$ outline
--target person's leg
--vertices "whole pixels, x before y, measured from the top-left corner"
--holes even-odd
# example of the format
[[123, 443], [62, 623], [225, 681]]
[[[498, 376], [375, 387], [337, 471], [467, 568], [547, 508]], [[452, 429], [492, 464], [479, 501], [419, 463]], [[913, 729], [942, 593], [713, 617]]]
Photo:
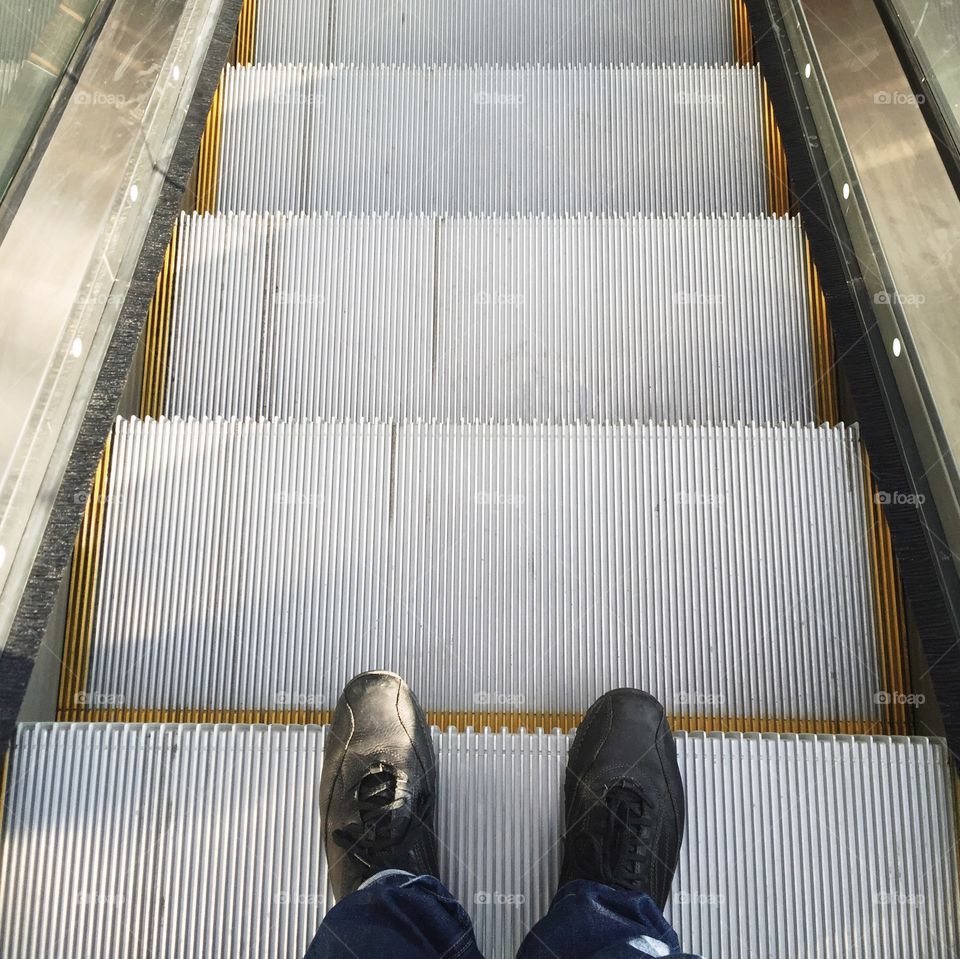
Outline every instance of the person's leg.
[[382, 956], [388, 959], [435, 959], [480, 959], [470, 918], [449, 891], [433, 876], [417, 876], [401, 871], [385, 871], [339, 901], [324, 918], [304, 959], [363, 959]]
[[640, 959], [647, 956], [696, 958], [682, 952], [677, 934], [664, 917], [662, 911], [650, 897], [588, 880], [576, 880], [562, 886], [556, 895], [546, 916], [537, 923], [525, 939], [518, 954], [518, 959]]
[[320, 804], [330, 884], [338, 902], [325, 917], [307, 953], [307, 959], [364, 959], [382, 956], [391, 959], [480, 959], [472, 927], [466, 912], [440, 882], [434, 821], [436, 789], [436, 764], [429, 726], [409, 687], [396, 675], [385, 672], [368, 672], [349, 682], [339, 701], [326, 740], [320, 788]]
[[619, 689], [602, 696], [586, 714], [569, 752], [565, 788], [566, 827], [559, 890], [546, 916], [535, 925], [522, 944], [517, 959], [636, 959], [643, 956], [683, 956], [677, 935], [662, 914], [677, 864], [684, 823], [684, 798], [675, 745], [661, 704], [640, 690]]

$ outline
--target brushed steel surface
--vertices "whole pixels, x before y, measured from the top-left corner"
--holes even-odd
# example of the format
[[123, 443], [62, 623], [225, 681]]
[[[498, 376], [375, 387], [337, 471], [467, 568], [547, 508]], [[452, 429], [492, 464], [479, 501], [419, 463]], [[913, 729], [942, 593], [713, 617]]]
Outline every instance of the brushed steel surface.
[[672, 714], [848, 722], [878, 721], [882, 713], [859, 446], [855, 428], [643, 425], [387, 424], [310, 421], [118, 421], [114, 444], [85, 703], [112, 709], [315, 710], [332, 707], [339, 689], [363, 668], [394, 668], [414, 683], [427, 710], [470, 712], [502, 704], [512, 712], [579, 713], [606, 689], [640, 685], [660, 697]]
[[506, 421], [586, 421], [811, 422], [816, 416], [803, 236], [797, 218], [471, 218], [242, 215], [181, 218], [165, 412], [169, 416], [239, 416]]
[[731, 63], [734, 59], [733, 21], [728, 0], [678, 0], [666, 5], [654, 0], [609, 0], [600, 4], [585, 4], [579, 0], [383, 0], [373, 9], [362, 3], [334, 3], [330, 0], [258, 0], [256, 54], [258, 63], [478, 65], [574, 64]]
[[759, 71], [749, 67], [549, 67], [511, 68], [318, 67], [288, 65], [229, 68], [225, 73], [218, 212], [308, 212], [482, 214], [761, 214], [769, 211]]

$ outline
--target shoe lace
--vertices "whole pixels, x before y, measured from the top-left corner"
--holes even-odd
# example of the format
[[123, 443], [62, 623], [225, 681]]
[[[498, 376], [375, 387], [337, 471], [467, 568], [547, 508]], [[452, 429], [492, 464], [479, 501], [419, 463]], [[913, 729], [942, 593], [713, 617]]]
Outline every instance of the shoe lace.
[[635, 888], [648, 881], [648, 866], [652, 851], [651, 839], [654, 828], [653, 806], [645, 800], [637, 785], [627, 782], [619, 782], [613, 784], [597, 797], [584, 822], [584, 828], [579, 830], [574, 844], [575, 854], [586, 874], [601, 874], [608, 881], [619, 886]]
[[334, 831], [333, 839], [351, 855], [366, 866], [374, 866], [384, 854], [395, 852], [408, 824], [408, 817], [396, 815], [410, 805], [411, 794], [405, 774], [386, 764], [381, 764], [364, 775], [358, 787], [358, 820]]
[[652, 850], [651, 840], [654, 824], [651, 806], [636, 787], [625, 783], [619, 783], [610, 788], [605, 795], [603, 807], [607, 822], [607, 827], [602, 834], [605, 838], [604, 849], [604, 865], [617, 882], [627, 885], [632, 885], [645, 878]]

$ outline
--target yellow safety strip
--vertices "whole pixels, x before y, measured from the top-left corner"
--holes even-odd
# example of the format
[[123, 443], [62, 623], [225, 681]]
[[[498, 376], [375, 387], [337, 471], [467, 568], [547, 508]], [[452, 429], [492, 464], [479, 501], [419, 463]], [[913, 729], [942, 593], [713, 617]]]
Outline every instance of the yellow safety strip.
[[165, 255], [162, 268], [156, 282], [155, 292], [149, 307], [145, 332], [144, 362], [140, 409], [142, 417], [158, 418], [163, 414], [169, 353], [169, 336], [173, 302], [177, 255], [177, 225], [175, 223]]
[[761, 78], [763, 121], [763, 131], [770, 213], [786, 217], [791, 211], [791, 200], [787, 162], [780, 131], [769, 95], [766, 80]]
[[[881, 688], [875, 691], [882, 710], [884, 732], [893, 735], [908, 734], [911, 726], [906, 697], [910, 695], [907, 660], [907, 637], [903, 593], [889, 528], [882, 507], [882, 493], [878, 490], [871, 472], [867, 455], [864, 449], [862, 453], [867, 548], [870, 559], [872, 594], [878, 649], [878, 662]], [[819, 421], [833, 425], [839, 422], [839, 395], [834, 343], [828, 317], [825, 298], [807, 239], [805, 246], [807, 292], [811, 326], [817, 413]]]
[[889, 733], [893, 735], [908, 735], [912, 730], [912, 714], [906, 699], [911, 694], [907, 653], [907, 635], [902, 587], [898, 565], [894, 554], [891, 535], [882, 504], [885, 493], [879, 490], [871, 470], [867, 451], [862, 449], [868, 546], [872, 574], [874, 610], [877, 633], [879, 669], [883, 688], [877, 691], [879, 704], [883, 707], [884, 721]]
[[809, 240], [805, 238], [805, 272], [809, 313], [811, 320], [812, 348], [813, 352], [817, 417], [819, 422], [834, 425], [839, 422], [839, 408], [835, 354], [832, 332], [828, 320], [826, 303], [817, 268], [813, 260]]
[[201, 213], [213, 213], [217, 209], [219, 169], [222, 144], [222, 96], [223, 76], [222, 74], [212, 100], [204, 131], [201, 138], [197, 168], [197, 181], [196, 212]]
[[[92, 722], [287, 725], [328, 724], [332, 718], [332, 710], [290, 709], [98, 709], [87, 710], [72, 719]], [[852, 721], [763, 717], [737, 717], [672, 715], [668, 719], [674, 731], [757, 733], [873, 735], [887, 732], [880, 721]], [[537, 729], [570, 731], [579, 726], [583, 713], [479, 711], [428, 711], [427, 718], [430, 723], [443, 729], [505, 729], [512, 732]]]
[[255, 49], [257, 14], [257, 0], [244, 0], [239, 19], [238, 26], [230, 61], [239, 66], [248, 66], [253, 64], [255, 60]]
[[67, 720], [85, 715], [83, 693], [86, 689], [103, 532], [108, 496], [112, 437], [108, 438], [94, 478], [92, 490], [84, 511], [82, 523], [76, 539], [71, 570], [57, 715], [58, 720]]
[[742, 0], [733, 0], [732, 5], [733, 35], [736, 62], [741, 65], [751, 65], [755, 62], [752, 33], [746, 3]]

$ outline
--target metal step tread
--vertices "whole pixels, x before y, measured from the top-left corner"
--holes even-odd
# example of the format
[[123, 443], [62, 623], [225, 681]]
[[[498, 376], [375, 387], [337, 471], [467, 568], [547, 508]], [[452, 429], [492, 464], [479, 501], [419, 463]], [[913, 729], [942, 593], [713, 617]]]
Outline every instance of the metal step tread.
[[720, 728], [885, 731], [880, 693], [893, 689], [879, 662], [858, 437], [853, 428], [634, 425], [368, 424], [321, 421], [118, 421], [112, 448], [104, 525], [90, 644], [78, 662], [68, 654], [65, 682], [77, 681], [74, 705], [110, 708], [105, 716], [150, 719], [205, 718], [238, 710], [251, 719], [324, 715], [349, 677], [366, 668], [392, 668], [408, 677], [433, 715], [460, 726], [492, 711], [511, 714], [516, 722], [570, 725], [598, 694], [619, 685], [643, 685], [690, 722], [730, 722]]
[[474, 420], [809, 422], [817, 415], [806, 242], [797, 218], [476, 217], [220, 214], [180, 218], [165, 415]]
[[217, 210], [228, 212], [572, 213], [766, 213], [769, 209], [760, 73], [754, 67], [454, 68], [255, 66], [226, 68], [223, 81], [222, 128]]
[[730, 0], [676, 0], [668, 6], [658, 2], [626, 0], [589, 5], [577, 0], [407, 0], [381, 0], [374, 11], [360, 3], [335, 4], [332, 0], [258, 0], [255, 42], [256, 61], [260, 63], [429, 64], [497, 64], [556, 63], [612, 64], [629, 63], [731, 63], [737, 54]]
[[[317, 799], [325, 730], [319, 727], [125, 726], [45, 724], [20, 727], [9, 770], [0, 869], [0, 951], [6, 959], [110, 959], [133, 955], [217, 959], [302, 956], [331, 900], [326, 881]], [[950, 959], [958, 952], [958, 886], [951, 777], [945, 745], [923, 739], [678, 735], [678, 753], [687, 794], [687, 831], [668, 912], [687, 949], [713, 959], [744, 955], [804, 959], [812, 955], [874, 959], [907, 956]], [[485, 956], [511, 959], [524, 933], [545, 910], [557, 882], [562, 824], [562, 779], [569, 739], [560, 733], [436, 733], [440, 779], [438, 811], [442, 876], [472, 915]]]

